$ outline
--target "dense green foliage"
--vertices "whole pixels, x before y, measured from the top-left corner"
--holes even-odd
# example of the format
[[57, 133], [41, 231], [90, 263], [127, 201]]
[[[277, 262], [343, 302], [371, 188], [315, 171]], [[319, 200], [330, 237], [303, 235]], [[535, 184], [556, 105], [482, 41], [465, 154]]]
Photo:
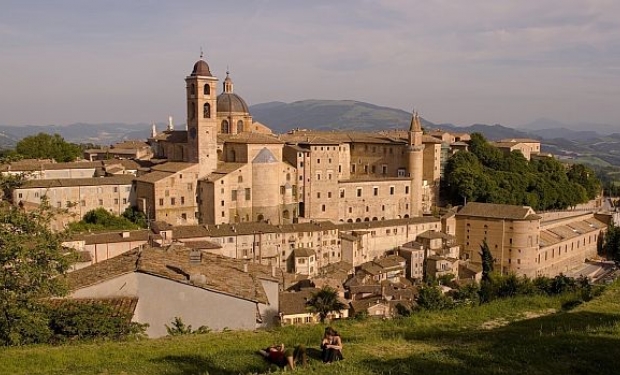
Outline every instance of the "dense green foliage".
[[[86, 213], [81, 221], [71, 223], [67, 226], [69, 230], [75, 232], [97, 231], [110, 230], [133, 230], [142, 228], [142, 226], [133, 222], [124, 215], [122, 216], [117, 216], [109, 212], [103, 208], [97, 208]], [[137, 215], [133, 216], [130, 212], [129, 216], [137, 218]], [[146, 224], [146, 220], [144, 220], [143, 224]]]
[[328, 286], [325, 286], [313, 294], [306, 304], [309, 310], [319, 314], [320, 321], [323, 323], [327, 317], [332, 312], [338, 312], [349, 307], [340, 301], [336, 290]]
[[146, 215], [135, 206], [128, 207], [123, 213], [122, 216], [131, 222], [137, 225], [141, 228], [147, 228], [148, 224]]
[[612, 221], [609, 226], [602, 240], [602, 244], [600, 245], [599, 252], [608, 259], [616, 262], [617, 264], [620, 263], [620, 227], [616, 226]]
[[113, 311], [113, 308], [104, 304], [87, 304], [68, 300], [63, 303], [48, 309], [48, 324], [52, 335], [50, 341], [54, 343], [63, 342], [70, 340], [81, 340], [104, 339], [120, 340], [129, 337], [134, 337], [143, 335], [147, 325], [137, 323], [131, 321], [131, 314], [124, 314]]
[[26, 213], [11, 206], [1, 205], [0, 211], [0, 265], [0, 320], [0, 345], [19, 345], [46, 341], [50, 335], [46, 310], [39, 302], [41, 298], [63, 295], [66, 291], [62, 278], [58, 277], [67, 271], [72, 261], [72, 252], [62, 247], [62, 240], [59, 234], [51, 232], [46, 225], [49, 219], [48, 212], [44, 204], [41, 210]]
[[36, 135], [25, 137], [17, 143], [15, 150], [16, 153], [26, 158], [41, 159], [51, 158], [58, 162], [67, 162], [76, 160], [81, 155], [82, 151], [79, 145], [67, 142], [58, 134], [51, 135], [46, 133], [40, 133]]
[[280, 341], [286, 345], [305, 344], [310, 360], [308, 367], [299, 367], [293, 372], [302, 375], [332, 374], [337, 375], [390, 375], [408, 374], [459, 375], [535, 374], [556, 375], [594, 373], [598, 375], [616, 374], [620, 363], [620, 285], [611, 285], [602, 295], [567, 312], [560, 308], [569, 300], [568, 296], [532, 296], [498, 300], [480, 306], [474, 305], [439, 311], [423, 311], [414, 313], [409, 317], [384, 321], [373, 319], [331, 322], [343, 337], [345, 361], [324, 365], [320, 359], [319, 345], [325, 326], [321, 325], [290, 326], [255, 332], [215, 332], [205, 335], [186, 335], [134, 342], [99, 342], [95, 345], [78, 343], [57, 348], [46, 346], [34, 346], [19, 348], [6, 348], [1, 351], [3, 372], [15, 375], [116, 374], [135, 375], [141, 374], [162, 375], [216, 374], [229, 375], [268, 374], [279, 370], [269, 364], [255, 351]]
[[446, 198], [453, 204], [461, 204], [464, 200], [481, 202], [532, 206], [534, 210], [565, 209], [594, 198], [600, 193], [601, 185], [594, 172], [583, 165], [575, 164], [567, 168], [554, 158], [540, 158], [527, 161], [520, 152], [514, 151], [509, 154], [505, 154], [491, 144], [479, 133], [473, 133], [468, 152], [458, 152], [449, 159], [446, 168], [443, 188]]

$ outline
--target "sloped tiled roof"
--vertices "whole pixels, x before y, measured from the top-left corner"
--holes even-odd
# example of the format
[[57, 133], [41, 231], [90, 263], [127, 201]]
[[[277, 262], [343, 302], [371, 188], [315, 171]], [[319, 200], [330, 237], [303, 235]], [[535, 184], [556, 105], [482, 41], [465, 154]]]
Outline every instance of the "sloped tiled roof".
[[[216, 291], [239, 298], [261, 303], [269, 303], [268, 298], [259, 279], [269, 279], [277, 282], [277, 277], [281, 277], [281, 271], [276, 270], [276, 279], [271, 277], [271, 267], [253, 263], [247, 263], [248, 273], [244, 272], [244, 265], [243, 261], [203, 252], [200, 263], [192, 263], [189, 259], [190, 248], [180, 245], [173, 245], [163, 248], [148, 248], [141, 251], [132, 251], [79, 270], [72, 272], [67, 275], [70, 290], [75, 290], [106, 281], [123, 274], [135, 272], [144, 273], [204, 289]], [[206, 275], [206, 280], [204, 284], [189, 280], [189, 276], [196, 274]]]
[[38, 179], [25, 181], [18, 189], [41, 188], [70, 187], [83, 186], [121, 185], [131, 185], [133, 180], [136, 178], [132, 175], [114, 175], [116, 176], [104, 177], [78, 178], [52, 179]]
[[130, 321], [134, 314], [139, 299], [135, 297], [119, 297], [117, 298], [59, 298], [51, 299], [46, 302], [52, 309], [66, 311], [72, 304], [87, 305], [102, 305], [110, 308], [111, 317], [117, 317], [121, 316], [125, 317]]
[[285, 315], [290, 315], [307, 313], [308, 311], [306, 303], [312, 296], [313, 293], [316, 293], [321, 290], [318, 288], [307, 288], [294, 292], [280, 292], [279, 297], [279, 312]]
[[540, 219], [540, 216], [536, 215], [535, 214], [531, 207], [501, 204], [470, 202], [460, 210], [457, 212], [456, 216], [464, 216], [503, 219], [520, 220], [533, 220]]
[[295, 258], [305, 258], [316, 255], [316, 253], [313, 249], [307, 248], [296, 248], [293, 250], [293, 254]]

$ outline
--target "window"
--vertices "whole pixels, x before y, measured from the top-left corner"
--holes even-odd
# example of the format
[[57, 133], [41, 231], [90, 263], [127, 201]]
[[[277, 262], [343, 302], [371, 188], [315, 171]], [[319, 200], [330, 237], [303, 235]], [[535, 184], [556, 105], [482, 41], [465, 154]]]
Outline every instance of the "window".
[[389, 191], [390, 191], [390, 195], [394, 195], [395, 189], [395, 187], [394, 186], [390, 186]]
[[326, 206], [323, 204], [321, 208], [323, 213], [324, 212], [326, 211]]
[[[98, 202], [100, 206], [103, 206], [104, 203], [103, 199], [99, 199]], [[58, 206], [60, 207], [60, 202], [58, 202]]]
[[245, 200], [250, 200], [251, 198], [251, 189], [249, 188], [245, 188]]
[[203, 107], [203, 118], [210, 118], [211, 116], [211, 110], [210, 105], [209, 103], [205, 103]]
[[327, 193], [328, 198], [331, 198], [332, 197], [332, 193], [330, 192]]
[[185, 204], [185, 199], [183, 195], [181, 198], [180, 196], [180, 204], [183, 205]]
[[340, 193], [338, 194], [340, 194], [340, 198], [344, 198], [345, 196], [345, 191], [344, 189], [340, 189]]
[[122, 201], [123, 205], [127, 204], [127, 198], [123, 198]]
[[114, 199], [114, 204], [117, 205], [119, 204], [119, 199], [117, 198]]
[[86, 206], [86, 202], [87, 201], [83, 200], [82, 199], [81, 204], [83, 207]]
[[317, 173], [316, 178], [317, 180], [321, 180], [321, 173]]
[[181, 216], [183, 220], [187, 220], [187, 214], [186, 213], [182, 213]]
[[164, 204], [164, 200], [165, 199], [161, 198], [159, 200], [159, 206], [163, 206]]
[[225, 202], [223, 199], [221, 202], [221, 206], [224, 207], [225, 206]]
[[317, 199], [320, 199], [321, 197], [321, 193], [319, 192], [317, 192]]
[[234, 190], [234, 188], [231, 192], [231, 199], [232, 201], [236, 201], [237, 199], [237, 190]]
[[357, 188], [357, 197], [361, 197], [362, 195], [362, 188]]
[[173, 207], [176, 203], [176, 201], [175, 197], [171, 197], [170, 202], [170, 203]]
[[113, 190], [114, 193], [117, 193], [118, 191], [118, 187], [114, 187]]
[[230, 133], [229, 132], [229, 124], [227, 120], [223, 120], [221, 123], [221, 133], [226, 134]]
[[193, 185], [192, 183], [188, 183], [187, 186], [187, 191], [192, 191], [193, 189]]
[[238, 178], [238, 183], [242, 183], [243, 181], [243, 176], [239, 175]]
[[205, 84], [203, 90], [203, 94], [206, 95], [210, 95], [210, 88], [209, 84]]
[[409, 194], [409, 186], [405, 186], [405, 194]]
[[384, 175], [388, 173], [387, 165], [383, 164], [385, 165], [382, 165], [382, 174], [384, 174]]
[[320, 164], [321, 159], [319, 158], [317, 158], [317, 164]]
[[280, 195], [284, 195], [285, 193], [285, 186], [281, 185], [283, 186], [280, 186]]
[[373, 194], [374, 196], [378, 196], [378, 194], [379, 188], [377, 187], [373, 187]]

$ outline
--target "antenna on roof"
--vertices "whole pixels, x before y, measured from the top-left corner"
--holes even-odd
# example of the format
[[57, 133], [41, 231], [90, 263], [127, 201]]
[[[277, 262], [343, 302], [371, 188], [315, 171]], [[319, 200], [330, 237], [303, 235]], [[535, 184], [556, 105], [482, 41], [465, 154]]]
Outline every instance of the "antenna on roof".
[[200, 50], [200, 58], [202, 61], [203, 57], [203, 49], [201, 45]]

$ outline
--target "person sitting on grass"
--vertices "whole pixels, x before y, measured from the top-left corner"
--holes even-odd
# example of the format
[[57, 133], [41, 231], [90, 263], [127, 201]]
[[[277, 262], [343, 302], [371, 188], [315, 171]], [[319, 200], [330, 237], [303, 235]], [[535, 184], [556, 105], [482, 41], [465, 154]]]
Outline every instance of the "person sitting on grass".
[[321, 343], [322, 354], [322, 358], [324, 363], [329, 363], [344, 359], [342, 352], [342, 341], [340, 336], [338, 332], [331, 327], [327, 327], [325, 330], [323, 339]]
[[259, 350], [259, 353], [270, 362], [278, 366], [283, 368], [287, 367], [292, 370], [295, 368], [295, 364], [299, 362], [304, 366], [307, 364], [306, 348], [301, 344], [293, 348], [285, 348], [284, 344], [279, 344], [277, 345], [273, 345], [265, 349]]

